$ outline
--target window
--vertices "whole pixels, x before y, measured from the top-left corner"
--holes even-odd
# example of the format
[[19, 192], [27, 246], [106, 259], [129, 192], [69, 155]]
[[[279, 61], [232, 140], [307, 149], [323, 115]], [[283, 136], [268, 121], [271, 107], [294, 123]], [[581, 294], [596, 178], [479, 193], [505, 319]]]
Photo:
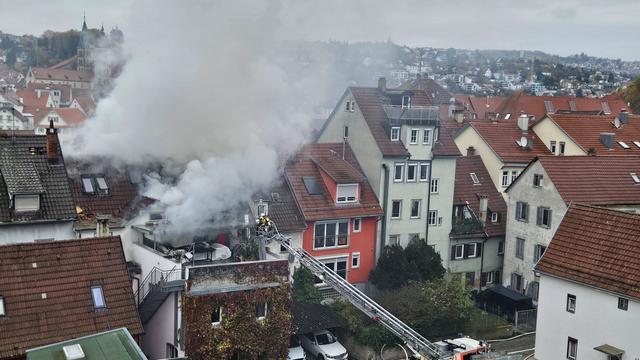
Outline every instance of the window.
[[0, 296], [0, 316], [5, 316], [6, 314], [4, 302], [4, 298]]
[[534, 174], [533, 181], [533, 185], [536, 187], [541, 187], [542, 179], [543, 179], [543, 175], [541, 174]]
[[537, 225], [542, 227], [549, 228], [550, 228], [551, 220], [552, 210], [546, 207], [538, 207], [537, 210]]
[[321, 260], [325, 266], [333, 271], [338, 275], [344, 279], [347, 279], [347, 265], [348, 257], [343, 258], [327, 259]]
[[640, 176], [636, 173], [630, 173], [630, 175], [632, 178], [635, 184], [640, 184]]
[[603, 111], [605, 115], [607, 115], [611, 114], [611, 111], [608, 102], [601, 102], [601, 106]]
[[351, 112], [355, 111], [355, 101], [347, 101], [345, 111]]
[[410, 108], [411, 106], [411, 97], [407, 95], [403, 96], [402, 97], [402, 108]]
[[547, 113], [553, 113], [554, 111], [554, 107], [552, 101], [550, 101], [546, 100], [548, 101], [544, 101], [545, 108]]
[[82, 179], [83, 191], [86, 193], [90, 193], [90, 194], [94, 193], [94, 188], [93, 183], [91, 178], [87, 177], [83, 177]]
[[223, 308], [222, 306], [218, 306], [214, 308], [211, 315], [211, 320], [213, 326], [218, 325], [221, 323], [223, 315]]
[[394, 167], [394, 182], [402, 182], [403, 180], [403, 176], [404, 164], [402, 163], [396, 163]]
[[423, 144], [427, 145], [431, 143], [431, 129], [424, 129], [423, 134]]
[[511, 173], [511, 183], [513, 183], [517, 178], [519, 174], [519, 171], [515, 170], [512, 170]]
[[529, 207], [528, 203], [519, 201], [516, 204], [516, 220], [528, 222], [528, 213]]
[[430, 192], [433, 194], [435, 194], [439, 192], [439, 179], [437, 178], [433, 178], [431, 181]]
[[400, 235], [394, 234], [396, 235], [389, 235], [389, 246], [398, 245], [399, 245], [399, 241]]
[[101, 176], [98, 176], [94, 179], [96, 179], [98, 189], [103, 193], [108, 193], [109, 188], [108, 187], [105, 178]]
[[576, 305], [576, 296], [571, 294], [567, 294], [567, 300], [566, 307], [566, 311], [571, 313], [575, 313]]
[[628, 149], [630, 148], [629, 145], [622, 141], [618, 141], [619, 145], [624, 149]]
[[494, 223], [498, 223], [499, 219], [499, 213], [497, 212], [492, 212], [491, 215], [491, 222]]
[[266, 203], [260, 202], [257, 206], [257, 211], [258, 215], [268, 215], [268, 204]]
[[262, 320], [266, 318], [268, 311], [268, 303], [266, 302], [261, 302], [257, 304], [256, 309], [256, 317], [258, 320]]
[[551, 141], [550, 144], [550, 150], [555, 156], [556, 152], [556, 141]]
[[640, 141], [633, 141], [634, 144], [639, 148], [640, 148]]
[[509, 171], [502, 171], [502, 178], [501, 183], [503, 187], [507, 187], [509, 184]]
[[511, 116], [511, 113], [507, 113], [504, 117], [505, 120], [509, 120]]
[[416, 163], [408, 163], [407, 166], [407, 181], [410, 182], [415, 182], [417, 179], [417, 170], [418, 164]]
[[436, 210], [430, 210], [428, 216], [428, 225], [438, 225], [438, 211]]
[[418, 142], [418, 137], [419, 129], [411, 129], [410, 134], [409, 143], [412, 144], [417, 144]]
[[360, 257], [360, 253], [358, 252], [352, 254], [352, 268], [359, 268], [359, 266], [360, 260], [359, 262]]
[[421, 201], [422, 200], [416, 199], [415, 199], [411, 201], [411, 218], [418, 218], [420, 217]]
[[474, 258], [478, 256], [478, 248], [477, 243], [473, 243], [469, 244], [466, 244], [465, 249], [466, 247], [466, 256], [469, 258]]
[[574, 360], [577, 358], [577, 352], [578, 340], [570, 337], [568, 338], [567, 349], [567, 359]]
[[338, 203], [351, 203], [357, 201], [358, 185], [356, 184], [341, 184], [337, 186], [336, 201]]
[[353, 232], [361, 232], [361, 218], [354, 218], [353, 221]]
[[459, 244], [454, 246], [454, 259], [463, 259], [464, 257], [464, 244]]
[[49, 115], [48, 120], [49, 123], [53, 121], [54, 123], [58, 123], [59, 121], [59, 117], [57, 116], [50, 116]]
[[470, 176], [474, 185], [480, 185], [479, 179], [478, 178], [476, 174], [477, 173], [470, 173]]
[[564, 155], [565, 153], [565, 142], [559, 142], [559, 155]]
[[349, 135], [349, 126], [345, 125], [343, 129], [343, 137], [344, 139], [348, 139]]
[[40, 195], [36, 194], [34, 195], [20, 194], [22, 195], [15, 194], [14, 197], [14, 210], [17, 212], [29, 212], [38, 211], [40, 208]]
[[392, 201], [392, 205], [391, 218], [394, 219], [400, 219], [401, 215], [402, 201], [400, 200], [394, 200]]
[[534, 250], [533, 259], [534, 263], [537, 263], [543, 255], [546, 250], [546, 247], [542, 245], [537, 244], [534, 246]]
[[351, 110], [351, 103], [350, 101], [346, 101], [346, 106], [345, 111], [346, 111], [350, 112]]
[[314, 232], [314, 249], [332, 248], [338, 246], [344, 246], [348, 245], [348, 221], [341, 221], [339, 222], [317, 223], [316, 222]]
[[391, 133], [390, 137], [391, 141], [399, 141], [400, 137], [400, 127], [392, 127], [391, 129]]
[[429, 171], [429, 164], [427, 163], [420, 163], [420, 169], [419, 180], [423, 182], [428, 181]]
[[499, 255], [503, 255], [504, 253], [504, 241], [500, 241], [498, 244], [498, 249], [497, 254]]
[[523, 280], [522, 275], [516, 273], [512, 273], [511, 276], [511, 289], [515, 291], [521, 292], [523, 289]]
[[[629, 300], [625, 298], [621, 297], [619, 297], [618, 300], [618, 309], [626, 311], [628, 310]], [[2, 314], [0, 311], [0, 315], [2, 315]], [[1, 311], [1, 308], [0, 310]]]
[[524, 250], [525, 240], [520, 238], [517, 238], [516, 241], [516, 252], [515, 256], [520, 259], [523, 259], [524, 257]]
[[92, 296], [94, 307], [95, 309], [99, 309], [106, 308], [102, 286], [93, 286], [91, 289]]

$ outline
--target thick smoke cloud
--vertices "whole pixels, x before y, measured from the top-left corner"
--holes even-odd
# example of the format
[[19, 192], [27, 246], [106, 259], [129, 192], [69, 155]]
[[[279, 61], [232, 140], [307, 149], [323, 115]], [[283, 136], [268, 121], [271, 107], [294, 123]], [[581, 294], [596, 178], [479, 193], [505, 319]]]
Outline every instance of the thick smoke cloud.
[[100, 102], [94, 118], [89, 119], [77, 135], [65, 142], [65, 154], [76, 157], [108, 155], [120, 163], [144, 165], [152, 161], [185, 164], [183, 172], [169, 185], [165, 179], [154, 179], [152, 192], [166, 205], [168, 218], [175, 231], [196, 230], [204, 226], [213, 216], [230, 207], [249, 200], [253, 192], [265, 188], [279, 175], [280, 165], [285, 156], [301, 144], [308, 133], [314, 95], [310, 88], [323, 89], [322, 74], [299, 74], [296, 81], [292, 81], [278, 59], [296, 55], [279, 53], [273, 50], [288, 51], [281, 44], [282, 25], [288, 15], [280, 2], [255, 1], [158, 1], [144, 0], [133, 4], [131, 21], [127, 24], [122, 54], [116, 54], [115, 58], [127, 57], [127, 61], [109, 96]]

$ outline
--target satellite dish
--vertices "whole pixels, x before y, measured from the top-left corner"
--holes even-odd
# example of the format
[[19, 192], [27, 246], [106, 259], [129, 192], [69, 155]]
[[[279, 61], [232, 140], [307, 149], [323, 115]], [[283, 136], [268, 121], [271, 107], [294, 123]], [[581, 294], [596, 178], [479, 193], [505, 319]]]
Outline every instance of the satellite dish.
[[526, 147], [528, 143], [528, 139], [524, 136], [523, 135], [518, 143], [521, 147]]

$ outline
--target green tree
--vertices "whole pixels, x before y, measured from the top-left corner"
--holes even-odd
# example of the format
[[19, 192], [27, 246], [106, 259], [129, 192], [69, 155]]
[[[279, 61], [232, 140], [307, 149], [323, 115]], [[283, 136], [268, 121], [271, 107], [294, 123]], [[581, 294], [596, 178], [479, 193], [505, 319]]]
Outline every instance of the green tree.
[[439, 279], [422, 283], [413, 283], [402, 288], [383, 293], [379, 299], [379, 303], [389, 311], [405, 322], [426, 337], [452, 336], [458, 333], [470, 318], [475, 308], [468, 291], [462, 284], [459, 278], [455, 277], [451, 279]]
[[421, 282], [441, 278], [445, 273], [440, 256], [430, 245], [429, 247], [424, 239], [415, 239], [404, 249], [398, 245], [388, 246], [384, 249], [379, 259], [376, 267], [370, 274], [370, 281], [380, 289], [385, 290], [397, 289], [412, 282]]
[[630, 105], [632, 112], [637, 114], [640, 113], [640, 76], [630, 82], [625, 89], [622, 94], [624, 98]]
[[322, 299], [322, 295], [315, 285], [315, 277], [311, 271], [304, 267], [299, 267], [294, 271], [293, 278], [292, 298], [296, 301], [310, 303], [320, 303]]

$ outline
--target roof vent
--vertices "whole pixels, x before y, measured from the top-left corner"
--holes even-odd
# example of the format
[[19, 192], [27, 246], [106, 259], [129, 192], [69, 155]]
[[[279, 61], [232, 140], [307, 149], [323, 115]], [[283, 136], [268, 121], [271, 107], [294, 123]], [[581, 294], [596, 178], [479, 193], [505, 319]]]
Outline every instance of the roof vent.
[[65, 357], [66, 360], [78, 360], [85, 359], [85, 355], [83, 350], [80, 344], [73, 344], [71, 345], [65, 346], [64, 345], [63, 350]]
[[615, 135], [614, 133], [600, 133], [600, 139], [601, 143], [609, 149], [612, 149]]
[[617, 118], [621, 124], [626, 124], [628, 121], [628, 114], [625, 108], [622, 108]]

